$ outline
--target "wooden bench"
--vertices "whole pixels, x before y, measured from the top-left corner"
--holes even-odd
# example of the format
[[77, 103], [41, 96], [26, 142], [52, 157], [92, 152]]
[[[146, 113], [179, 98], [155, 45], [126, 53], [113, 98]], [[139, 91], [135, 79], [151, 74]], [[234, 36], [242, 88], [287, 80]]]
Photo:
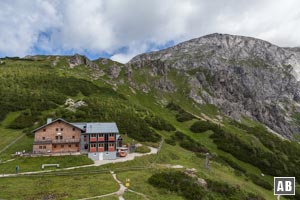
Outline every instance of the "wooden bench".
[[53, 167], [53, 166], [58, 168], [61, 166], [58, 164], [42, 164], [42, 169], [44, 169], [46, 167]]

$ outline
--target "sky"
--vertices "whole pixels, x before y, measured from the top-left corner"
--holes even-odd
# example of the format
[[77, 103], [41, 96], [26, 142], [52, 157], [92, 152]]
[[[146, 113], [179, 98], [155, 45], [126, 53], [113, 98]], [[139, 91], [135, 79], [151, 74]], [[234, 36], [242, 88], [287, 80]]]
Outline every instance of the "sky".
[[266, 40], [280, 46], [300, 46], [300, 1], [296, 0], [0, 0], [0, 57], [11, 56], [20, 56], [43, 54], [50, 55], [72, 55], [76, 53], [85, 55], [91, 59], [95, 59], [99, 57], [106, 57], [124, 63], [128, 62], [133, 57], [141, 53], [162, 49], [190, 39], [213, 33], [224, 33], [254, 37]]

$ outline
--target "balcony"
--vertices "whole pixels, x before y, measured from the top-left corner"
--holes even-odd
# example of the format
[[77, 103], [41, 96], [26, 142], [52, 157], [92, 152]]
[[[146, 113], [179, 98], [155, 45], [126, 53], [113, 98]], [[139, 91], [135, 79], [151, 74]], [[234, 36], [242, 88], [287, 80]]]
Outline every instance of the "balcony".
[[98, 147], [98, 152], [104, 152], [104, 147]]
[[90, 152], [96, 152], [96, 147], [91, 147], [90, 150]]
[[52, 142], [52, 140], [38, 140], [33, 142], [35, 143], [33, 144], [51, 144]]
[[90, 142], [96, 142], [97, 140], [97, 138], [95, 137], [91, 137], [90, 140]]
[[98, 141], [104, 141], [104, 137], [98, 137]]
[[115, 141], [115, 137], [110, 137], [109, 136], [108, 141]]
[[80, 139], [60, 139], [56, 140], [52, 140], [52, 144], [60, 144], [75, 143], [79, 143], [80, 141]]
[[107, 149], [111, 152], [115, 151], [115, 148], [114, 147], [110, 147]]

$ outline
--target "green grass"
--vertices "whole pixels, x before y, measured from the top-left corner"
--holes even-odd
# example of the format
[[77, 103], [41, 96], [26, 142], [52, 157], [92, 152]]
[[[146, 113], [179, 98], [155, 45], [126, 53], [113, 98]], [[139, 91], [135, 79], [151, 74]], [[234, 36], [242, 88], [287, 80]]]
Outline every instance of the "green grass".
[[[119, 199], [117, 195], [113, 195], [109, 196], [100, 198], [96, 198], [95, 200], [118, 200]], [[128, 200], [130, 200], [129, 198]], [[134, 200], [133, 198], [132, 200]]]
[[[1, 150], [8, 145], [18, 137], [22, 134], [20, 130], [7, 129], [2, 127], [1, 125], [0, 128], [0, 139], [1, 137], [0, 144], [0, 150]], [[0, 156], [1, 158], [1, 153]]]
[[137, 147], [135, 152], [138, 153], [149, 153], [151, 150], [150, 151], [149, 147], [145, 146], [139, 146], [141, 147]]
[[[14, 160], [10, 162], [0, 164], [0, 174], [8, 173], [7, 174], [15, 173], [15, 167], [17, 164], [20, 168], [19, 172], [41, 171], [42, 169], [42, 164], [60, 164], [60, 168], [65, 168], [75, 166], [79, 166], [84, 165], [93, 164], [93, 161], [88, 158], [84, 155], [81, 155], [77, 156], [67, 156], [45, 157], [18, 157]], [[50, 169], [56, 169], [54, 168], [45, 168], [45, 170]]]
[[[51, 200], [52, 199], [76, 199], [97, 196], [114, 192], [118, 190], [118, 186], [110, 174], [98, 174], [94, 175], [82, 175], [70, 176], [48, 177], [26, 177], [0, 178], [0, 199], [22, 199], [26, 200], [37, 199], [44, 199], [48, 198], [52, 196]], [[116, 199], [112, 197], [108, 198], [105, 199]]]
[[[3, 152], [0, 155], [0, 159], [5, 160], [11, 159], [15, 153], [15, 152], [19, 152], [25, 150], [25, 152], [32, 152], [33, 138], [25, 135], [24, 137], [23, 137], [7, 149]], [[8, 130], [7, 128], [6, 131]]]
[[[148, 179], [155, 171], [148, 170], [144, 171], [126, 172], [124, 172], [117, 173], [118, 178], [124, 185], [126, 181], [126, 177], [130, 179], [130, 185], [129, 189], [131, 189], [137, 192], [145, 194], [150, 200], [170, 200], [168, 199], [177, 200], [183, 200], [183, 198], [178, 196], [174, 193], [169, 193], [162, 190], [160, 190], [152, 186], [148, 183]], [[129, 195], [127, 191], [126, 193], [124, 194]]]
[[20, 112], [18, 111], [16, 112], [11, 112], [8, 114], [7, 114], [5, 118], [1, 123], [2, 126], [5, 127], [9, 126], [20, 114]]
[[126, 191], [123, 196], [125, 198], [123, 199], [130, 200], [144, 200], [146, 199], [142, 196], [129, 191]]

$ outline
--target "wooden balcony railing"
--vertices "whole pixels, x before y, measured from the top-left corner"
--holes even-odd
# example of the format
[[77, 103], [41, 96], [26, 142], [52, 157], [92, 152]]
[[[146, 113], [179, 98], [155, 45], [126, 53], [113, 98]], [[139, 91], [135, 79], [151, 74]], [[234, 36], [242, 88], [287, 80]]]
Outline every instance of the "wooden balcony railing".
[[33, 142], [35, 143], [33, 144], [51, 144], [52, 142], [52, 140], [38, 140]]
[[55, 144], [62, 144], [65, 143], [63, 144], [70, 143], [79, 143], [80, 141], [80, 139], [59, 139], [57, 140], [52, 140], [52, 143]]
[[104, 147], [98, 147], [98, 152], [104, 152]]
[[57, 139], [52, 140], [48, 139], [46, 140], [38, 140], [34, 141], [34, 144], [60, 144], [75, 143], [79, 143], [80, 141], [80, 139], [59, 139], [55, 140]]
[[114, 147], [110, 147], [107, 149], [111, 152], [115, 151], [115, 148]]

